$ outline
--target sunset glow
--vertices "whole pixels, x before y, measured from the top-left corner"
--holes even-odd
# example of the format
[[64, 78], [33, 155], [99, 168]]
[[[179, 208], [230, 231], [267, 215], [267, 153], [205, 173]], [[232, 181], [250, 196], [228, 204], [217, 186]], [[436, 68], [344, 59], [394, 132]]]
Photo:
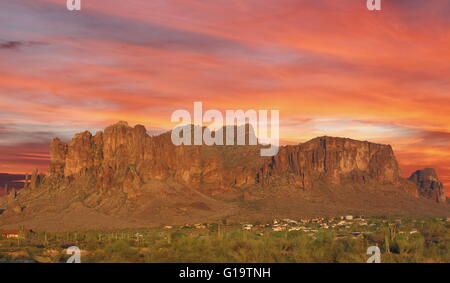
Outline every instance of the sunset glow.
[[280, 109], [281, 140], [285, 144], [299, 143], [321, 135], [347, 137], [392, 145], [405, 177], [424, 167], [434, 167], [446, 187], [450, 187], [450, 0], [406, 0], [384, 1], [382, 11], [367, 11], [365, 0], [213, 0], [155, 0], [149, 1], [127, 0], [110, 0], [82, 1], [82, 12], [68, 12], [65, 0], [17, 0], [0, 1], [0, 173], [26, 173], [37, 167], [44, 171], [48, 165], [48, 144], [54, 136], [67, 141], [73, 134], [87, 129], [94, 132], [120, 120], [145, 125], [149, 132], [171, 128], [170, 115], [176, 109], [192, 110], [193, 101], [201, 101], [208, 109]]

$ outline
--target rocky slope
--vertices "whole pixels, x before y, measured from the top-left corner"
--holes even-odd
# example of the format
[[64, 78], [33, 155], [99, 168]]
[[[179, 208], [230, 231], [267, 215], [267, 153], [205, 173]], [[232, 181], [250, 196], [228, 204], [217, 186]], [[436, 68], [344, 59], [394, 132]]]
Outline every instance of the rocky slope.
[[[402, 178], [391, 146], [343, 138], [321, 137], [297, 145], [280, 147], [278, 155], [271, 157], [260, 157], [261, 145], [251, 146], [174, 146], [169, 133], [149, 137], [141, 124], [131, 127], [125, 122], [119, 122], [94, 135], [87, 131], [78, 134], [67, 144], [56, 138], [52, 140], [50, 147], [51, 160], [47, 176], [34, 172], [24, 190], [0, 200], [0, 225], [21, 222], [51, 230], [56, 226], [62, 229], [87, 228], [84, 224], [91, 223], [89, 228], [143, 226], [153, 223], [173, 223], [191, 221], [202, 221], [224, 217], [248, 215], [260, 216], [277, 214], [281, 207], [291, 207], [288, 213], [328, 214], [353, 210], [382, 213], [384, 207], [387, 213], [422, 213], [419, 208], [428, 213], [447, 214], [449, 207], [429, 208], [430, 203], [419, 202], [420, 195], [434, 200], [424, 187], [432, 187], [431, 191], [444, 191], [424, 182], [418, 187], [412, 182]], [[71, 226], [59, 218], [74, 214], [70, 219]], [[394, 202], [405, 201], [405, 209]], [[253, 134], [251, 130], [246, 128], [247, 135]], [[316, 201], [323, 204], [319, 206], [313, 205]], [[93, 222], [94, 217], [103, 221]]]
[[439, 180], [437, 175], [434, 169], [430, 168], [426, 168], [422, 170], [418, 170], [411, 175], [408, 179], [416, 184], [419, 190], [420, 196], [430, 199], [432, 199], [438, 202], [446, 202], [446, 197], [443, 184]]
[[[51, 144], [50, 178], [69, 183], [76, 177], [90, 173], [94, 174], [98, 180], [96, 186], [106, 190], [112, 187], [119, 187], [126, 190], [153, 179], [160, 180], [172, 179], [184, 185], [198, 189], [210, 194], [248, 185], [290, 185], [309, 191], [317, 182], [335, 184], [356, 183], [363, 184], [373, 182], [380, 184], [407, 184], [400, 176], [400, 171], [390, 146], [341, 138], [321, 137], [299, 145], [281, 147], [278, 155], [272, 158], [259, 157], [259, 146], [173, 146], [169, 133], [154, 137], [147, 136], [144, 126], [129, 127], [125, 122], [120, 122], [93, 136], [89, 131], [77, 134], [68, 145], [55, 138]], [[418, 195], [418, 191], [410, 188], [412, 193]]]

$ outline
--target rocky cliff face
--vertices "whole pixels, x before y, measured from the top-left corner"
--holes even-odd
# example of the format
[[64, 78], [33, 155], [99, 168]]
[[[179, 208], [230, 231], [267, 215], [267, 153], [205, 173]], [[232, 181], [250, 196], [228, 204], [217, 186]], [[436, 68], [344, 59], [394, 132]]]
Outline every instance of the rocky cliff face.
[[278, 154], [273, 157], [260, 157], [259, 152], [260, 146], [173, 146], [169, 132], [158, 136], [149, 136], [142, 125], [131, 127], [125, 122], [119, 122], [94, 135], [88, 132], [77, 134], [68, 145], [55, 138], [51, 144], [50, 178], [62, 182], [71, 182], [81, 175], [90, 174], [96, 176], [96, 186], [101, 190], [117, 188], [127, 192], [131, 198], [139, 195], [139, 185], [153, 179], [174, 181], [210, 194], [220, 193], [240, 187], [253, 186], [273, 186], [286, 185], [310, 191], [318, 183], [341, 185], [349, 183], [356, 184], [374, 183], [379, 184], [395, 184], [405, 188], [417, 196], [417, 189], [409, 187], [400, 176], [400, 171], [391, 146], [342, 138], [320, 137], [298, 145], [281, 147]]
[[416, 184], [419, 190], [420, 195], [426, 198], [434, 200], [438, 202], [446, 202], [446, 196], [443, 184], [440, 182], [434, 169], [430, 168], [425, 168], [425, 169], [414, 172], [408, 179]]
[[324, 137], [319, 137], [305, 143], [294, 146], [289, 146], [281, 147], [278, 155], [276, 156], [262, 168], [262, 174], [263, 178], [282, 175], [287, 172], [291, 174], [291, 179], [302, 188], [309, 189], [313, 186], [314, 182], [319, 180], [326, 183], [334, 184], [357, 183], [361, 184], [373, 182], [381, 184], [397, 184], [400, 180], [400, 171], [391, 147], [388, 145], [383, 145], [353, 140], [344, 138]]
[[[68, 144], [56, 138], [52, 140], [50, 147], [51, 159], [47, 175], [35, 171], [27, 180], [23, 190], [10, 192], [8, 197], [0, 197], [0, 227], [15, 227], [20, 223], [32, 228], [52, 231], [106, 229], [142, 228], [150, 225], [196, 223], [215, 221], [230, 217], [238, 221], [243, 219], [266, 220], [275, 217], [296, 217], [353, 213], [399, 214], [448, 215], [448, 206], [435, 204], [424, 197], [441, 201], [445, 200], [442, 186], [433, 172], [419, 172], [411, 177], [411, 181], [402, 178], [391, 146], [343, 138], [321, 137], [300, 144], [280, 147], [278, 155], [271, 157], [260, 157], [261, 145], [235, 146], [174, 146], [169, 132], [156, 136], [149, 136], [142, 125], [131, 127], [125, 122], [119, 122], [94, 135], [87, 131], [75, 135]], [[250, 128], [244, 128], [248, 140], [253, 134]]]

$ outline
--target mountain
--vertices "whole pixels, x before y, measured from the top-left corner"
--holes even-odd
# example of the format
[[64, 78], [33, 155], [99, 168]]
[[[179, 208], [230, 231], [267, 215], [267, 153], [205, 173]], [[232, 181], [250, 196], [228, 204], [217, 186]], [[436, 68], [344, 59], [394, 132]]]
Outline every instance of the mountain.
[[434, 169], [432, 168], [426, 168], [422, 170], [418, 170], [411, 175], [408, 179], [416, 184], [419, 190], [419, 194], [423, 197], [435, 200], [438, 202], [446, 202], [446, 197], [443, 184], [440, 181]]
[[[124, 121], [104, 129], [104, 133], [100, 132], [93, 136], [88, 132], [77, 134], [67, 146], [58, 139], [53, 140], [50, 147], [51, 156], [50, 177], [63, 180], [90, 173], [95, 174], [98, 180], [96, 184], [101, 190], [115, 187], [127, 189], [152, 179], [163, 180], [171, 179], [184, 185], [201, 190], [206, 193], [211, 194], [247, 185], [285, 184], [294, 186], [300, 189], [309, 190], [319, 182], [334, 184], [357, 183], [403, 184], [407, 187], [406, 183], [400, 176], [400, 171], [390, 146], [341, 138], [321, 137], [299, 145], [281, 147], [278, 155], [272, 158], [259, 157], [260, 146], [174, 146], [171, 141], [169, 132], [155, 137], [147, 136], [144, 126], [129, 127]], [[418, 192], [410, 186], [411, 192], [417, 196]], [[129, 191], [130, 197], [139, 192]]]
[[[377, 214], [410, 214], [449, 215], [449, 207], [445, 204], [440, 205], [428, 199], [421, 188], [402, 177], [391, 146], [343, 138], [319, 137], [304, 143], [280, 147], [277, 155], [273, 157], [260, 157], [260, 149], [265, 145], [227, 146], [173, 146], [170, 132], [150, 137], [142, 124], [131, 127], [125, 122], [119, 122], [94, 135], [87, 131], [75, 135], [68, 144], [55, 137], [50, 144], [51, 159], [47, 176], [35, 171], [24, 189], [15, 194], [0, 199], [0, 226], [23, 224], [37, 229], [58, 230], [83, 229], [106, 229], [140, 227], [151, 225], [214, 221], [225, 218], [237, 220], [261, 220], [281, 216], [335, 215], [344, 213]], [[254, 134], [250, 126], [245, 125], [246, 139]], [[234, 127], [235, 134], [239, 127]]]

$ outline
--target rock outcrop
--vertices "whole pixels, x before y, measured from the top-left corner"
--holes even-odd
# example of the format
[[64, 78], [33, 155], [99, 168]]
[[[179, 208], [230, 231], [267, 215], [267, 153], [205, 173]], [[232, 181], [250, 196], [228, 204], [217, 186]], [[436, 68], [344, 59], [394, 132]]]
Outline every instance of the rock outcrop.
[[[58, 139], [53, 140], [50, 147], [51, 161], [49, 172], [51, 177], [69, 182], [84, 174], [92, 174], [96, 176], [96, 186], [104, 191], [114, 187], [128, 190], [130, 186], [138, 189], [139, 185], [152, 179], [163, 180], [169, 179], [210, 194], [220, 193], [236, 188], [250, 186], [273, 186], [286, 185], [310, 191], [318, 183], [340, 185], [349, 183], [356, 184], [364, 184], [368, 183], [406, 185], [400, 175], [400, 171], [391, 146], [371, 143], [366, 141], [358, 141], [345, 138], [321, 137], [297, 145], [280, 147], [278, 155], [271, 157], [261, 157], [258, 152], [262, 145], [250, 146], [177, 146], [172, 144], [169, 132], [158, 136], [149, 136], [142, 125], [131, 127], [125, 122], [119, 122], [94, 135], [86, 131], [76, 135], [69, 144], [65, 144]], [[409, 187], [413, 195], [417, 193]]]
[[[234, 146], [220, 145], [173, 145], [170, 131], [156, 136], [149, 136], [144, 126], [138, 125], [131, 127], [125, 122], [120, 122], [94, 134], [87, 131], [75, 135], [68, 144], [55, 137], [50, 144], [50, 163], [48, 172], [45, 176], [36, 171], [27, 179], [25, 188], [0, 199], [0, 226], [24, 223], [37, 229], [60, 231], [84, 229], [120, 229], [165, 224], [199, 223], [232, 217], [236, 220], [246, 219], [273, 219], [276, 215], [288, 217], [326, 215], [339, 215], [343, 213], [380, 214], [399, 214], [448, 215], [448, 206], [437, 205], [426, 198], [444, 201], [444, 190], [434, 173], [419, 172], [408, 180], [402, 177], [391, 146], [349, 139], [323, 136], [299, 144], [280, 147], [277, 155], [272, 157], [260, 157], [262, 144]], [[254, 134], [250, 127], [241, 128], [249, 141]], [[188, 125], [192, 134], [199, 129]], [[236, 136], [238, 127], [233, 127]]]
[[281, 147], [277, 156], [276, 156], [261, 169], [261, 175], [264, 179], [289, 173], [289, 180], [300, 187], [306, 189], [311, 189], [315, 182], [319, 181], [335, 185], [350, 183], [363, 184], [373, 182], [380, 184], [396, 184], [401, 181], [400, 170], [392, 150], [391, 146], [387, 145], [376, 144], [364, 141], [360, 141], [344, 138], [329, 137], [325, 136], [314, 139], [305, 143], [293, 146], [287, 146]]
[[446, 202], [446, 196], [443, 184], [440, 181], [434, 169], [432, 168], [426, 168], [422, 170], [418, 170], [411, 175], [408, 179], [416, 184], [419, 190], [419, 194], [423, 197], [434, 200], [437, 202]]

